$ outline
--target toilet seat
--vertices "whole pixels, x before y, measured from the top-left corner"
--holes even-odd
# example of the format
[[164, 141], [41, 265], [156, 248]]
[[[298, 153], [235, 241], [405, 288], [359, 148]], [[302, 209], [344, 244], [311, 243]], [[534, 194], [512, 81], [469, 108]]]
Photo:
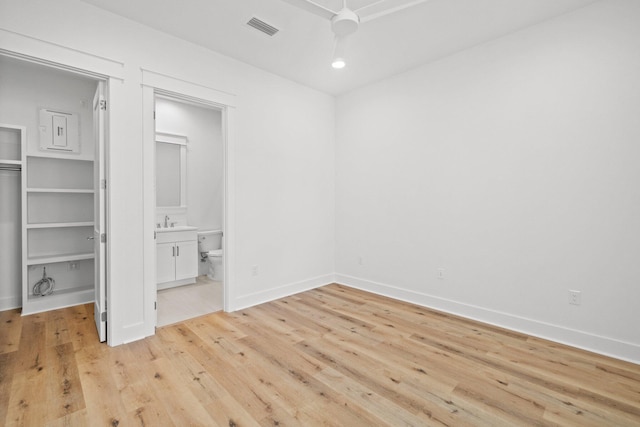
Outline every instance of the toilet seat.
[[218, 249], [216, 250], [212, 250], [207, 253], [209, 257], [220, 257], [223, 255], [223, 251], [222, 249]]

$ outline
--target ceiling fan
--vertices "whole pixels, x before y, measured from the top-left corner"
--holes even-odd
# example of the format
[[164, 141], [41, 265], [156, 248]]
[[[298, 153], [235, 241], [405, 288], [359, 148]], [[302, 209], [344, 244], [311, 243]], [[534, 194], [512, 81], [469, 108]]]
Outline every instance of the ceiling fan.
[[[335, 11], [328, 8], [311, 0], [283, 0], [302, 9], [326, 19], [331, 22], [331, 28], [335, 36], [335, 45], [332, 66], [338, 69], [343, 68], [346, 64], [344, 56], [346, 38], [358, 30], [360, 23], [364, 23], [408, 8], [429, 0], [405, 0], [400, 2], [391, 0], [377, 0], [356, 9], [349, 9], [347, 5], [347, 0], [343, 0], [343, 6], [341, 10]], [[378, 5], [382, 5], [389, 2], [390, 6], [377, 12], [367, 14], [366, 10]]]

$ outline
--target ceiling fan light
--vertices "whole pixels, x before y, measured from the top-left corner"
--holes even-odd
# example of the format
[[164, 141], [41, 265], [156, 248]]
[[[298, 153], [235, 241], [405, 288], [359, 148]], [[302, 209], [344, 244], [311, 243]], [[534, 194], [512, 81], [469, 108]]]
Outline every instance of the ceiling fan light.
[[346, 65], [345, 57], [347, 37], [336, 37], [335, 42], [334, 50], [332, 58], [332, 62], [331, 64], [334, 69], [341, 69], [345, 67]]
[[334, 69], [341, 69], [345, 67], [346, 65], [346, 63], [344, 59], [339, 57], [337, 57], [333, 59], [332, 64], [331, 64]]

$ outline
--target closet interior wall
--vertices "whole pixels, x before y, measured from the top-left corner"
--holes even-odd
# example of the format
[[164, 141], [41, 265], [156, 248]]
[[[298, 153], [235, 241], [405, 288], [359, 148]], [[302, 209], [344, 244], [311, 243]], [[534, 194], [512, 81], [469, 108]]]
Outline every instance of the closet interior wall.
[[20, 131], [7, 125], [0, 124], [0, 311], [20, 306], [21, 274], [21, 156]]

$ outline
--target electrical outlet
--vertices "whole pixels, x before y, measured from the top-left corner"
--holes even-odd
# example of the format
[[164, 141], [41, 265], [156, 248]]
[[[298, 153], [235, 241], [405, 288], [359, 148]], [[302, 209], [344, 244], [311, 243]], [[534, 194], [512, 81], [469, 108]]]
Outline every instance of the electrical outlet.
[[360, 265], [364, 265], [364, 259], [362, 255], [361, 255], [359, 256], [358, 257], [358, 264]]
[[574, 305], [581, 305], [581, 292], [579, 291], [573, 290], [569, 290], [569, 304]]
[[444, 268], [438, 268], [437, 271], [437, 278], [440, 280], [444, 280], [445, 276], [445, 272]]
[[258, 266], [259, 265], [253, 265], [251, 269], [252, 275], [253, 276], [258, 276], [259, 271]]
[[69, 265], [69, 270], [77, 270], [78, 268], [78, 264], [75, 262], [70, 262]]

